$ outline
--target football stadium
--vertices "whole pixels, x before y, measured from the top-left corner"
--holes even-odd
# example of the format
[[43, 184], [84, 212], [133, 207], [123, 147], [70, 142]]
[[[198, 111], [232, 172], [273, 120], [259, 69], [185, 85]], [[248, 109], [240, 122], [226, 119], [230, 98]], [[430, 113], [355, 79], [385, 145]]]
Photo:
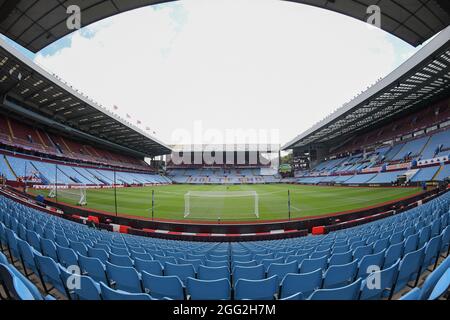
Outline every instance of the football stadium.
[[[291, 5], [300, 8], [314, 7], [321, 14], [328, 12], [368, 25], [379, 19], [381, 23], [367, 28], [376, 28], [416, 49], [393, 70], [344, 105], [332, 111], [321, 121], [298, 127], [297, 136], [280, 144], [183, 144], [167, 143], [148, 128], [144, 129], [137, 123], [100, 104], [30, 58], [71, 35], [74, 31], [135, 10], [156, 6], [169, 1], [142, 0], [0, 1], [0, 300], [147, 300], [156, 305], [156, 300], [188, 302], [192, 300], [270, 300], [274, 303], [286, 300], [448, 300], [450, 293], [450, 7], [447, 0], [335, 1], [291, 0]], [[161, 126], [170, 126], [173, 112], [162, 108], [153, 112], [169, 115]], [[76, 23], [77, 13], [81, 19], [79, 28], [69, 28], [69, 20]], [[327, 88], [321, 87], [323, 94], [315, 99], [325, 99]], [[122, 85], [133, 86], [133, 79], [127, 79]], [[299, 120], [308, 109], [297, 110]]]

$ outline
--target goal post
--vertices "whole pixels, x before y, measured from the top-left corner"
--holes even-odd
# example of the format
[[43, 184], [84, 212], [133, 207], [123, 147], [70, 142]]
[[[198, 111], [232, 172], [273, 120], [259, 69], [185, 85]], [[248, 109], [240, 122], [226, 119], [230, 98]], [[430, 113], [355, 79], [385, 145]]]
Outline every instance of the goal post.
[[[227, 203], [234, 204], [236, 206], [236, 210], [235, 214], [245, 214], [247, 213], [259, 219], [259, 194], [255, 191], [188, 191], [184, 196], [184, 201], [185, 207], [184, 214], [184, 218], [191, 216], [202, 215], [202, 218], [223, 218], [232, 208], [228, 208]], [[217, 216], [211, 216], [215, 212]], [[242, 210], [246, 212], [240, 212], [239, 210]], [[210, 216], [204, 216], [208, 214]]]
[[54, 198], [58, 197], [58, 200], [62, 200], [62, 201], [66, 200], [72, 201], [80, 206], [87, 206], [87, 194], [85, 186], [74, 186], [70, 187], [64, 186], [59, 186], [53, 185], [48, 195], [48, 198]]

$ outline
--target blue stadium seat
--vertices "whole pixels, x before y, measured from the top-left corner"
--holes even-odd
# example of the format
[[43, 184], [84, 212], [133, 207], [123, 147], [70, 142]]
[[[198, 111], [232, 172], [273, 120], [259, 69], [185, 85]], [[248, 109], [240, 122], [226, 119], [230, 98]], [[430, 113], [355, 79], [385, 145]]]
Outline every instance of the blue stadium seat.
[[404, 246], [402, 242], [398, 244], [392, 245], [387, 248], [385, 256], [383, 268], [388, 268], [394, 264], [397, 260], [401, 258], [403, 254], [403, 250]]
[[294, 295], [300, 291], [304, 297], [309, 297], [312, 293], [314, 291], [322, 286], [322, 269], [317, 270], [309, 273], [293, 274], [287, 274], [281, 283], [281, 298], [285, 298]]
[[305, 300], [305, 299], [304, 295], [300, 292], [299, 292], [295, 294], [284, 298], [282, 298], [279, 300], [286, 301], [298, 301]]
[[169, 298], [175, 300], [184, 300], [185, 298], [184, 286], [180, 279], [176, 276], [163, 276], [153, 275], [143, 271], [141, 275], [144, 289], [146, 293], [150, 294], [154, 298], [158, 299]]
[[418, 247], [420, 248], [426, 244], [430, 239], [431, 235], [431, 226], [425, 226], [419, 232], [419, 242]]
[[308, 259], [309, 254], [305, 254], [301, 255], [291, 255], [287, 256], [286, 261], [286, 263], [290, 263], [290, 262], [294, 261], [298, 262], [297, 263], [298, 268], [303, 261], [303, 260]]
[[236, 255], [232, 257], [232, 262], [248, 262], [252, 260], [253, 260], [251, 253], [246, 255]]
[[106, 262], [106, 271], [110, 285], [116, 289], [126, 291], [132, 293], [142, 293], [143, 291], [140, 277], [137, 271], [132, 267], [124, 267], [115, 265], [109, 262]]
[[275, 275], [278, 277], [278, 281], [281, 282], [287, 274], [291, 273], [292, 274], [298, 273], [298, 265], [296, 261], [292, 261], [294, 262], [287, 263], [281, 264], [283, 263], [272, 263], [269, 267], [267, 273], [267, 277], [269, 278]]
[[109, 262], [110, 262], [115, 265], [125, 267], [134, 267], [134, 263], [132, 259], [127, 255], [118, 255], [111, 253], [109, 255]]
[[361, 259], [364, 256], [372, 254], [373, 250], [372, 245], [368, 245], [364, 246], [360, 246], [355, 249], [354, 250], [353, 255], [353, 259], [357, 260]]
[[36, 254], [35, 257], [42, 285], [44, 289], [47, 294], [53, 289], [49, 288], [47, 284], [50, 284], [57, 290], [68, 298], [70, 298], [70, 294], [66, 291], [66, 287], [64, 283], [61, 278], [61, 274], [58, 266], [54, 260], [49, 257], [39, 255], [41, 254]]
[[7, 264], [6, 257], [3, 260], [1, 257], [2, 254], [0, 252], [0, 263], [4, 263], [14, 275], [16, 277], [21, 281], [23, 285], [25, 285], [35, 300], [55, 300], [53, 296], [49, 295], [43, 297], [39, 291], [35, 284], [34, 284], [29, 280], [20, 272], [14, 267], [10, 265]]
[[137, 258], [141, 259], [142, 260], [153, 260], [152, 256], [150, 254], [143, 252], [145, 253], [138, 252], [134, 252], [136, 251], [131, 250], [131, 257], [133, 260]]
[[[255, 260], [257, 264], [260, 264], [262, 260], [267, 259], [272, 259], [274, 258], [274, 254], [272, 253], [261, 253], [259, 254], [255, 254], [253, 258], [254, 262]], [[238, 261], [236, 262], [244, 262], [242, 261]], [[236, 261], [237, 260], [232, 259], [234, 260], [232, 261]]]
[[278, 292], [278, 284], [279, 282], [278, 277], [276, 275], [266, 279], [256, 280], [247, 280], [241, 279], [237, 280], [235, 287], [235, 299], [238, 300], [248, 299], [249, 300], [273, 300]]
[[[193, 259], [195, 260], [188, 259], [178, 258], [178, 263], [181, 264], [188, 264], [193, 266], [195, 271], [196, 273], [197, 271], [199, 266], [203, 264], [203, 261], [199, 259]], [[171, 262], [169, 262], [175, 264], [176, 262], [175, 263]]]
[[41, 238], [41, 242], [42, 254], [51, 258], [55, 261], [59, 261], [57, 253], [56, 245], [55, 244], [52, 240]]
[[79, 265], [83, 275], [86, 275], [90, 277], [94, 280], [98, 282], [101, 282], [108, 283], [107, 277], [106, 274], [105, 265], [97, 258], [86, 257], [80, 254], [78, 256]]
[[129, 256], [130, 253], [129, 253], [128, 249], [124, 248], [117, 247], [115, 246], [111, 246], [110, 249], [111, 254], [114, 254], [120, 256]]
[[424, 271], [431, 265], [432, 265], [432, 270], [434, 270], [435, 269], [438, 262], [438, 259], [440, 255], [441, 241], [442, 237], [443, 236], [439, 235], [430, 239], [428, 243], [426, 245], [424, 255], [423, 266], [421, 270]]
[[153, 300], [151, 296], [145, 293], [132, 293], [120, 290], [115, 290], [110, 288], [102, 282], [100, 282], [101, 295], [104, 301], [105, 300], [116, 300], [120, 301], [131, 300], [135, 301], [139, 300], [148, 301]]
[[231, 263], [232, 269], [233, 269], [238, 266], [247, 267], [255, 266], [260, 265], [254, 260], [250, 260], [252, 261], [242, 262], [235, 261]]
[[[87, 276], [78, 276], [79, 278], [79, 282], [80, 286], [73, 289], [73, 293], [76, 299], [79, 300], [101, 300], [101, 291], [99, 283], [96, 282], [91, 278]], [[78, 277], [75, 274], [74, 277]]]
[[253, 280], [257, 280], [264, 279], [265, 277], [265, 270], [263, 265], [257, 265], [259, 266], [248, 267], [236, 266], [233, 270], [233, 286], [235, 286], [237, 281], [241, 279]]
[[224, 279], [224, 278], [229, 280], [230, 278], [230, 271], [228, 267], [227, 266], [217, 267], [209, 267], [201, 265], [198, 270], [197, 277], [198, 279], [203, 280], [213, 280]]
[[373, 247], [373, 253], [375, 254], [387, 249], [389, 246], [389, 240], [388, 238], [384, 238], [376, 241]]
[[350, 246], [348, 244], [344, 244], [346, 245], [334, 246], [332, 250], [332, 255], [336, 254], [340, 254], [345, 253], [350, 251], [351, 253]]
[[358, 273], [356, 277], [357, 278], [362, 278], [363, 280], [369, 275], [368, 270], [373, 268], [373, 266], [376, 266], [381, 270], [383, 266], [385, 254], [385, 250], [382, 251], [371, 255], [367, 255], [363, 257], [359, 260], [358, 267]]
[[353, 262], [343, 265], [334, 265], [328, 268], [324, 275], [322, 288], [327, 289], [342, 287], [352, 283], [357, 273], [358, 267], [358, 261], [354, 260]]
[[109, 254], [103, 249], [99, 248], [95, 248], [89, 247], [88, 250], [89, 257], [99, 259], [104, 265], [109, 259]]
[[69, 240], [70, 246], [73, 250], [79, 254], [80, 254], [87, 257], [88, 255], [88, 249], [86, 245], [84, 243], [80, 242], [73, 241]]
[[184, 285], [186, 285], [186, 279], [189, 277], [195, 278], [196, 274], [194, 267], [190, 264], [178, 264], [166, 263], [164, 267], [164, 275], [169, 276], [176, 276], [181, 280]]
[[137, 257], [134, 261], [135, 267], [137, 271], [141, 273], [144, 271], [150, 274], [161, 276], [163, 275], [163, 268], [160, 262], [159, 261], [151, 260], [142, 260], [138, 258]]
[[18, 240], [18, 238], [13, 230], [9, 229], [10, 228], [5, 228], [6, 236], [7, 246], [11, 261], [14, 263], [15, 262], [20, 258], [17, 240]]
[[32, 294], [25, 284], [17, 277], [14, 274], [8, 266], [8, 265], [0, 263], [0, 282], [5, 290], [8, 298], [14, 300], [36, 300]]
[[261, 263], [264, 267], [264, 268], [267, 273], [268, 268], [273, 264], [279, 264], [283, 263], [285, 259], [282, 257], [278, 257], [280, 258], [267, 259], [263, 259], [261, 262]]
[[70, 248], [66, 247], [63, 247], [57, 244], [56, 243], [57, 253], [59, 258], [59, 262], [60, 262], [62, 266], [66, 267], [66, 268], [70, 266], [78, 266], [78, 256], [74, 250]]
[[410, 235], [406, 238], [404, 247], [404, 251], [403, 254], [406, 255], [406, 254], [417, 250], [418, 246], [419, 238], [419, 234], [417, 233]]
[[329, 259], [328, 264], [329, 266], [336, 265], [340, 265], [350, 263], [353, 259], [353, 252], [352, 250], [348, 250], [348, 251], [340, 253], [334, 253]]
[[449, 256], [450, 250], [450, 226], [448, 226], [441, 232], [442, 238], [442, 242], [440, 251], [442, 252], [445, 257]]
[[323, 258], [313, 259], [305, 259], [300, 266], [300, 273], [306, 273], [314, 271], [318, 269], [325, 270], [327, 266], [328, 261], [328, 257], [321, 257]]
[[406, 286], [410, 281], [414, 281], [413, 287], [417, 285], [419, 273], [424, 259], [425, 246], [420, 249], [409, 253], [401, 260], [399, 267], [399, 271], [395, 286], [394, 293], [398, 292]]
[[427, 276], [421, 288], [420, 289], [420, 295], [418, 299], [419, 300], [427, 300], [429, 297], [432, 291], [441, 277], [450, 267], [450, 259], [448, 258], [447, 258], [432, 272]]
[[[385, 297], [391, 298], [393, 294], [393, 289], [397, 276], [400, 263], [400, 258], [396, 262], [389, 267], [379, 271], [373, 273], [361, 283], [361, 291], [360, 300], [379, 300]], [[376, 280], [379, 280], [379, 286], [375, 285], [377, 284]]]
[[436, 284], [428, 299], [429, 300], [436, 300], [438, 299], [448, 292], [450, 287], [450, 269], [447, 269], [445, 273], [444, 273]]
[[205, 260], [204, 262], [206, 267], [225, 267], [229, 268], [229, 264], [228, 261], [215, 261]]
[[31, 270], [34, 274], [38, 275], [38, 271], [37, 266], [35, 260], [35, 253], [38, 252], [28, 244], [29, 243], [23, 240], [19, 239], [18, 238], [17, 242], [22, 265], [24, 268], [25, 274], [28, 278], [29, 274], [27, 270]]
[[186, 281], [187, 281], [187, 292], [191, 300], [231, 300], [231, 287], [230, 283], [228, 279], [208, 280], [201, 280], [189, 277]]
[[346, 286], [338, 288], [330, 289], [319, 289], [313, 292], [308, 299], [311, 300], [357, 300], [359, 296], [361, 284], [361, 279], [359, 279], [354, 282]]

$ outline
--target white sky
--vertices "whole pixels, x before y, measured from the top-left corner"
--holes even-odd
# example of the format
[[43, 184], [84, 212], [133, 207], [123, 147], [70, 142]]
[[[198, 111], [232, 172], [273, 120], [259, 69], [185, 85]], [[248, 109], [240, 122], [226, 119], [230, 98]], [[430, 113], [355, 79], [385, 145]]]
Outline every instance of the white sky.
[[117, 113], [123, 116], [130, 114], [134, 122], [141, 120], [143, 128], [150, 127], [166, 144], [190, 143], [187, 139], [201, 125], [203, 139], [193, 141], [197, 143], [243, 143], [229, 138], [220, 139], [227, 131], [241, 128], [267, 131], [270, 135], [268, 139], [259, 134], [251, 142], [265, 142], [283, 144], [308, 128], [391, 71], [414, 52], [414, 48], [379, 29], [371, 28], [364, 23], [342, 15], [313, 7], [275, 0], [187, 0], [132, 11], [110, 18], [77, 32], [35, 56], [35, 61], [107, 107], [118, 106]]

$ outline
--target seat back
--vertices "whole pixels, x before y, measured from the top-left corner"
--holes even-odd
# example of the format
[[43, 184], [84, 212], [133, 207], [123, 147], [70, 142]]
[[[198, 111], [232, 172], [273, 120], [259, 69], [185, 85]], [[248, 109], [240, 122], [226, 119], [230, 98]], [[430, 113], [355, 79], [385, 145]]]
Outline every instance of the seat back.
[[187, 283], [186, 287], [188, 295], [189, 295], [191, 300], [230, 300], [231, 296], [231, 287], [230, 283], [228, 279], [206, 280], [201, 280], [190, 277], [186, 279]]
[[224, 278], [229, 280], [230, 278], [230, 272], [229, 268], [225, 266], [219, 267], [209, 267], [201, 265], [198, 270], [197, 277], [198, 279], [203, 280], [213, 280], [224, 279]]
[[314, 291], [322, 286], [322, 269], [317, 270], [309, 273], [293, 274], [287, 274], [284, 278], [281, 283], [281, 298], [285, 298], [294, 295], [300, 291], [304, 297], [309, 297]]
[[361, 283], [361, 279], [357, 279], [356, 281], [346, 286], [338, 288], [332, 289], [319, 289], [313, 292], [309, 298], [309, 300], [357, 300], [360, 292]]
[[164, 275], [169, 276], [178, 276], [178, 277], [184, 284], [187, 282], [185, 282], [188, 277], [193, 277], [194, 279], [196, 274], [193, 265], [189, 264], [178, 264], [166, 263], [164, 269]]
[[237, 280], [235, 290], [235, 299], [238, 300], [248, 299], [251, 300], [271, 300], [275, 299], [275, 295], [277, 292], [279, 280], [278, 281], [278, 276], [275, 275], [269, 278], [258, 280], [247, 280], [241, 279]]
[[108, 278], [110, 282], [115, 281], [115, 288], [121, 290], [126, 291], [132, 293], [142, 293], [143, 291], [139, 275], [136, 270], [132, 267], [124, 267], [115, 265], [109, 262], [106, 262], [106, 270]]
[[233, 280], [234, 286], [239, 279], [255, 280], [259, 280], [264, 278], [265, 276], [265, 270], [263, 265], [260, 265], [251, 267], [246, 267], [236, 266], [233, 270]]
[[136, 270], [141, 273], [144, 271], [150, 274], [152, 274], [162, 276], [163, 274], [163, 268], [160, 262], [159, 261], [151, 260], [143, 260], [139, 258], [135, 258], [134, 262]]
[[176, 276], [165, 276], [153, 275], [144, 271], [141, 273], [143, 285], [145, 292], [149, 294], [153, 297], [159, 299], [165, 298], [169, 298], [175, 300], [184, 300], [185, 298], [183, 285], [180, 279]]

